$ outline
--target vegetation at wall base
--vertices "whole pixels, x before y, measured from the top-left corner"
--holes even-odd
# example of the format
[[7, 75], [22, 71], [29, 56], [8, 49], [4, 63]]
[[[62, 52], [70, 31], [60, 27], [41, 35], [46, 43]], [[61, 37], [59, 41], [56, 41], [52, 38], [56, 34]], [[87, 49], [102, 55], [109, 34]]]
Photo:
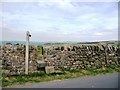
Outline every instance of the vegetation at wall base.
[[38, 57], [41, 58], [42, 58], [43, 50], [42, 49], [43, 47], [42, 46], [38, 46]]
[[74, 78], [76, 78], [86, 76], [94, 76], [96, 75], [109, 73], [120, 72], [120, 66], [108, 66], [110, 67], [106, 67], [99, 69], [89, 68], [77, 70], [70, 70], [62, 69], [61, 68], [62, 72], [54, 73], [47, 74], [43, 71], [38, 72], [26, 75], [16, 75], [12, 76], [4, 74], [1, 76], [3, 76], [2, 81], [2, 87], [9, 87], [13, 85], [19, 84], [32, 83], [45, 82], [45, 81], [60, 80]]

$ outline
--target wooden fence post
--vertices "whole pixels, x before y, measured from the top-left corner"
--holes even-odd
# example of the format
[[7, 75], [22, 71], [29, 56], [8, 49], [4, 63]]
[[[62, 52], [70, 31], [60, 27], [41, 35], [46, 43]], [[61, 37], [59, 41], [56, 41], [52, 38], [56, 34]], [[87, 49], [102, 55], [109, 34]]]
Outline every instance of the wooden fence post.
[[29, 57], [29, 37], [31, 37], [31, 36], [28, 30], [26, 33], [26, 51], [25, 64], [25, 74], [28, 74], [28, 69]]

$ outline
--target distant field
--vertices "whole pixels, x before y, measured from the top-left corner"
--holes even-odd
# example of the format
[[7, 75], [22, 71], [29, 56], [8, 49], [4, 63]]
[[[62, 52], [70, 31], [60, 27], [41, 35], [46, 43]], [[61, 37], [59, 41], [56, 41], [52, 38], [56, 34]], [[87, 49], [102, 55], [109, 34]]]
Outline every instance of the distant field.
[[106, 42], [102, 43], [104, 42], [100, 42], [98, 43], [57, 43], [45, 44], [44, 46], [50, 45], [57, 46], [63, 46], [61, 45], [71, 46], [75, 45], [76, 46], [84, 45], [88, 46], [95, 45], [104, 45], [108, 44], [113, 46], [117, 46], [120, 45], [119, 43], [118, 45], [118, 42], [109, 43], [111, 42], [105, 43]]
[[[24, 41], [0, 41], [0, 45], [11, 44], [15, 45], [18, 44], [26, 45], [26, 42]], [[40, 46], [44, 45], [44, 42], [40, 42], [30, 41], [30, 45]]]
[[[67, 46], [72, 45], [96, 45], [100, 44], [104, 45], [109, 44], [115, 46], [120, 45], [120, 42], [118, 45], [118, 41], [108, 41], [94, 42], [58, 42], [60, 43], [56, 42], [49, 42], [51, 43], [47, 42], [42, 42], [30, 41], [30, 45], [41, 46], [46, 45], [44, 46], [49, 45], [69, 45]], [[26, 42], [24, 41], [0, 41], [0, 45], [5, 45], [6, 43], [9, 44], [14, 44], [12, 45], [21, 44], [19, 45], [23, 44], [21, 45], [26, 45]]]

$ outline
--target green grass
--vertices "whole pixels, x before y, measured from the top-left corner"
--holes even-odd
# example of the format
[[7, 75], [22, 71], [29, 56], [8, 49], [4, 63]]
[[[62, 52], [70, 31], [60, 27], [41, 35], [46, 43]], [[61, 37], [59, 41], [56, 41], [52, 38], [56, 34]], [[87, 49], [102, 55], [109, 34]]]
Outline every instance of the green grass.
[[22, 75], [10, 76], [3, 74], [2, 86], [5, 87], [13, 85], [20, 84], [29, 83], [27, 82], [32, 83], [43, 82], [47, 81], [56, 80], [61, 80], [65, 79], [74, 78], [86, 76], [94, 76], [99, 74], [103, 74], [110, 73], [118, 72], [120, 71], [120, 67], [115, 66], [111, 66], [109, 67], [98, 69], [89, 68], [78, 70], [68, 70], [62, 69], [61, 68], [62, 72], [56, 73], [47, 74], [43, 71], [35, 73], [34, 73], [27, 75]]
[[42, 54], [43, 50], [42, 51], [42, 46], [38, 46], [38, 57], [41, 58], [42, 58]]

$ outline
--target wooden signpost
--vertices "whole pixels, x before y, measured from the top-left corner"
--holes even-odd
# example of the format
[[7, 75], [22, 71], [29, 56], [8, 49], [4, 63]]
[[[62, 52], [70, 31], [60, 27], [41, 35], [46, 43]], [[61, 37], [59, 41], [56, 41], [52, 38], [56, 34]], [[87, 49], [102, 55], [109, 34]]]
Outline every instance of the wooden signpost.
[[25, 64], [25, 74], [28, 74], [28, 69], [29, 57], [29, 37], [31, 37], [31, 36], [28, 30], [26, 33], [26, 51]]

